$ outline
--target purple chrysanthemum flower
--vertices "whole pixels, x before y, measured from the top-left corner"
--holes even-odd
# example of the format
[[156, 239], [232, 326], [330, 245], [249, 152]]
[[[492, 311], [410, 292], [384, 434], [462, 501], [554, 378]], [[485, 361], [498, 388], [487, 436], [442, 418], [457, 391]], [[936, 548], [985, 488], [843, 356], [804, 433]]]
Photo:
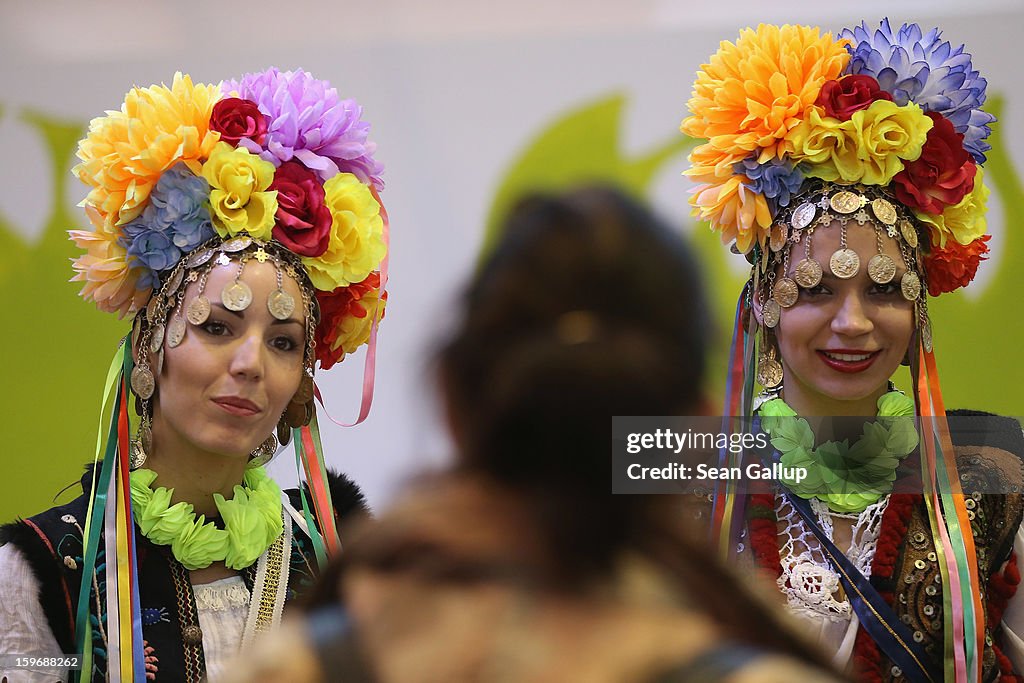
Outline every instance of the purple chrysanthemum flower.
[[757, 162], [757, 153], [734, 165], [735, 172], [745, 175], [751, 182], [751, 189], [765, 197], [773, 214], [777, 212], [779, 208], [789, 206], [792, 195], [798, 191], [805, 177], [800, 168], [791, 161], [774, 158], [763, 164]]
[[206, 180], [192, 173], [185, 164], [179, 163], [162, 174], [150, 195], [149, 203], [139, 218], [124, 227], [120, 241], [137, 264], [149, 270], [144, 276], [153, 283], [163, 271], [173, 267], [182, 256], [215, 235], [207, 202], [210, 190]]
[[234, 94], [254, 102], [268, 118], [268, 131], [261, 146], [244, 138], [238, 144], [277, 166], [294, 157], [325, 181], [339, 172], [349, 172], [379, 190], [383, 189], [382, 172], [384, 167], [372, 157], [377, 145], [367, 140], [370, 124], [360, 120], [362, 109], [353, 99], [340, 100], [336, 90], [325, 81], [316, 79], [301, 70], [281, 72], [275, 67], [264, 72], [247, 74], [239, 81], [225, 81], [221, 87], [225, 94]]
[[869, 30], [865, 22], [853, 29], [844, 29], [838, 37], [850, 39], [852, 44], [848, 47], [852, 57], [846, 73], [871, 75], [877, 79], [881, 87], [892, 95], [896, 104], [917, 103], [923, 110], [939, 113], [951, 121], [956, 131], [964, 135], [964, 145], [978, 163], [985, 163], [985, 152], [992, 147], [984, 141], [991, 132], [989, 125], [996, 117], [980, 109], [986, 98], [987, 82], [973, 67], [970, 54], [965, 52], [963, 45], [953, 49], [948, 41], [942, 41], [940, 31], [936, 28], [923, 35], [919, 24], [903, 24], [895, 34], [885, 18], [874, 32]]

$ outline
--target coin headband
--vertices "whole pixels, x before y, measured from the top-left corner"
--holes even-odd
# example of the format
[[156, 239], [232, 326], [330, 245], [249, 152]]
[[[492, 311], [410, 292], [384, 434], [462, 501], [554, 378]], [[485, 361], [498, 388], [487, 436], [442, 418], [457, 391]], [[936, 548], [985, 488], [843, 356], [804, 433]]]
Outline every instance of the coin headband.
[[[280, 320], [288, 319], [296, 309], [303, 311], [305, 328], [304, 377], [312, 387], [316, 344], [315, 330], [319, 320], [319, 309], [314, 289], [299, 258], [289, 250], [273, 241], [267, 242], [242, 235], [230, 239], [214, 238], [201, 245], [179, 262], [136, 318], [139, 359], [130, 379], [135, 394], [144, 401], [150, 399], [155, 390], [154, 370], [149, 367], [149, 353], [156, 357], [155, 375], [161, 374], [164, 346], [174, 348], [181, 344], [187, 333], [189, 324], [197, 326], [206, 322], [212, 309], [205, 284], [213, 267], [237, 265], [235, 279], [215, 295], [228, 311], [241, 311], [263, 302], [254, 302], [251, 290], [241, 277], [249, 260], [272, 263], [276, 271], [277, 287], [264, 303], [273, 317]], [[283, 288], [284, 275], [296, 281], [301, 293], [301, 302], [297, 302]], [[198, 283], [196, 295], [186, 302], [186, 290], [191, 283]]]
[[[877, 284], [888, 284], [894, 280], [897, 269], [896, 260], [884, 253], [883, 239], [887, 237], [894, 240], [898, 246], [904, 273], [899, 281], [901, 296], [916, 305], [915, 324], [919, 329], [926, 329], [930, 340], [930, 326], [927, 313], [927, 278], [921, 255], [922, 229], [911, 212], [893, 197], [885, 187], [858, 184], [844, 185], [810, 179], [793, 198], [789, 206], [778, 212], [772, 225], [767, 249], [755, 248], [750, 255], [753, 260], [752, 279], [759, 297], [764, 325], [772, 329], [778, 324], [782, 310], [796, 304], [801, 290], [813, 288], [820, 283], [826, 267], [836, 278], [847, 279], [856, 276], [862, 266], [861, 255], [847, 247], [847, 231], [851, 223], [863, 227], [870, 225], [875, 234], [876, 252], [868, 261], [866, 267], [870, 279]], [[836, 229], [841, 231], [840, 245], [825, 265], [812, 256], [812, 244], [816, 230]], [[798, 259], [790, 278], [790, 261]]]

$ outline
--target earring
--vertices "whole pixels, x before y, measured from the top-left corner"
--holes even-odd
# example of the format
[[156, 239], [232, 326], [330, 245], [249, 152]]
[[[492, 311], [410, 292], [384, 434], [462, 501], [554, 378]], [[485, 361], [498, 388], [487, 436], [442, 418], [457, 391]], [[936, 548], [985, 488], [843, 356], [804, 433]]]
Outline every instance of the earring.
[[773, 389], [777, 387], [782, 383], [783, 377], [783, 368], [776, 358], [776, 354], [774, 346], [769, 346], [766, 352], [762, 352], [758, 360], [757, 381], [767, 389]]
[[247, 467], [251, 469], [262, 466], [269, 462], [273, 458], [276, 453], [278, 445], [277, 439], [272, 434], [258, 447], [251, 453]]
[[148, 400], [144, 400], [142, 404], [141, 419], [137, 432], [131, 443], [131, 450], [129, 458], [129, 468], [133, 471], [142, 467], [145, 463], [152, 445], [152, 436], [150, 414], [150, 406]]

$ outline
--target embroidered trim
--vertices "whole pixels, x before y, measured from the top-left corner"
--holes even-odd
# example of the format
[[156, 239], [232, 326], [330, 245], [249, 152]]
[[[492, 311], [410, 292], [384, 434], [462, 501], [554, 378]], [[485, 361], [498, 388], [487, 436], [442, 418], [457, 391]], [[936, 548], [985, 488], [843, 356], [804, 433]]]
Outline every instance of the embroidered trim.
[[255, 637], [279, 625], [288, 588], [289, 562], [285, 561], [292, 548], [292, 526], [290, 516], [282, 513], [283, 531], [269, 548], [258, 560], [256, 576], [253, 589], [253, 595], [243, 637], [242, 649], [251, 645]]
[[179, 626], [181, 631], [184, 656], [185, 683], [200, 683], [205, 675], [205, 658], [202, 643], [202, 633], [195, 608], [195, 601], [187, 569], [168, 553], [167, 559], [174, 585], [177, 601]]

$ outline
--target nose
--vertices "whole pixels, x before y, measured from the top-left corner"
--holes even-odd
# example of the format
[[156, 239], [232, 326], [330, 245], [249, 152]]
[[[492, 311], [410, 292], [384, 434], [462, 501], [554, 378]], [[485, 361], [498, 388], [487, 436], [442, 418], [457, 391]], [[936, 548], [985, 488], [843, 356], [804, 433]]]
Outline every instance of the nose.
[[869, 304], [865, 302], [859, 292], [851, 292], [843, 296], [840, 302], [839, 307], [831, 322], [831, 328], [834, 333], [847, 337], [857, 337], [869, 333], [873, 330], [873, 323], [870, 315]]
[[265, 349], [262, 338], [258, 335], [246, 334], [239, 338], [236, 343], [231, 357], [229, 370], [232, 375], [241, 379], [254, 380], [263, 378], [265, 358], [264, 357]]

